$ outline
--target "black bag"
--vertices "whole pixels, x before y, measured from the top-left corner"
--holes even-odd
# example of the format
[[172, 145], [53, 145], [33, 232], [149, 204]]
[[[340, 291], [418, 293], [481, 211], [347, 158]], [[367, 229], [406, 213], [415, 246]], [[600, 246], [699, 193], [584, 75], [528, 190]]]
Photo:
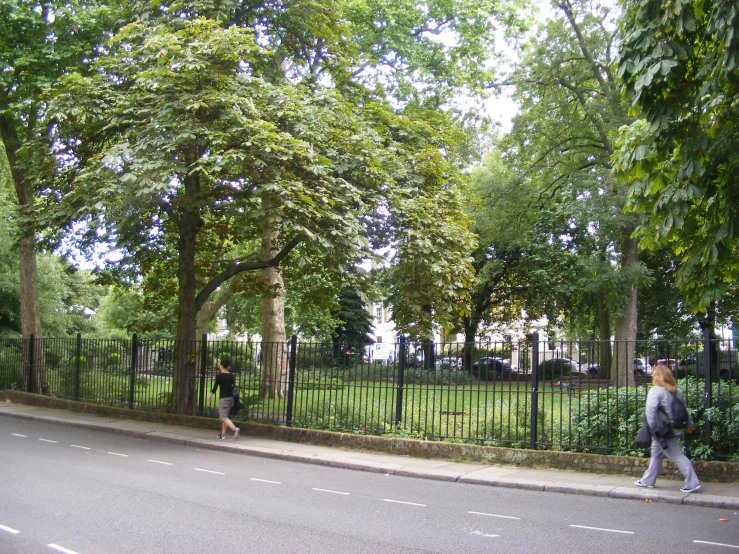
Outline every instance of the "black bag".
[[237, 414], [240, 409], [242, 408], [242, 404], [240, 403], [239, 392], [238, 388], [234, 383], [232, 390], [232, 396], [234, 401], [229, 413], [229, 415], [233, 416]]
[[638, 433], [635, 438], [634, 442], [637, 447], [644, 448], [651, 446], [652, 439], [651, 432], [648, 424], [646, 418], [646, 414], [643, 414], [642, 419], [642, 425]]
[[688, 426], [688, 414], [684, 404], [675, 393], [672, 397], [671, 407], [672, 417], [671, 422], [673, 429], [686, 429]]

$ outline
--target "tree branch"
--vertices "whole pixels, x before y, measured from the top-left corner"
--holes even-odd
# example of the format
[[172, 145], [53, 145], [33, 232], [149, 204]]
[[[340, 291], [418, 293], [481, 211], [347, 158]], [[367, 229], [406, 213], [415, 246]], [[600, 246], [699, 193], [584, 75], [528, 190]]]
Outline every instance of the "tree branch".
[[206, 285], [197, 295], [195, 299], [195, 308], [196, 312], [200, 310], [203, 305], [214, 291], [224, 282], [234, 276], [242, 272], [262, 269], [279, 266], [282, 261], [302, 240], [300, 237], [296, 237], [280, 250], [274, 257], [269, 260], [263, 261], [237, 262], [232, 265], [209, 281]]

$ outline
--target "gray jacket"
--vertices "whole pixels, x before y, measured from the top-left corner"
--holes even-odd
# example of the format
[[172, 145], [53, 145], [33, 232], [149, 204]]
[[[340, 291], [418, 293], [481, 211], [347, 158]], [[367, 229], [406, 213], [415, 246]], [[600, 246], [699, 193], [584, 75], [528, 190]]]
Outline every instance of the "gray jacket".
[[[671, 406], [672, 396], [668, 390], [661, 386], [652, 386], [648, 393], [646, 401], [645, 416], [650, 429], [654, 430], [659, 427], [658, 416], [658, 410], [661, 407], [669, 417], [670, 422], [672, 418]], [[684, 437], [685, 433], [685, 429], [674, 429], [674, 433], [676, 437]], [[680, 400], [684, 402], [684, 398], [681, 391], [678, 389], [675, 394]], [[693, 427], [692, 418], [688, 410], [688, 427]]]

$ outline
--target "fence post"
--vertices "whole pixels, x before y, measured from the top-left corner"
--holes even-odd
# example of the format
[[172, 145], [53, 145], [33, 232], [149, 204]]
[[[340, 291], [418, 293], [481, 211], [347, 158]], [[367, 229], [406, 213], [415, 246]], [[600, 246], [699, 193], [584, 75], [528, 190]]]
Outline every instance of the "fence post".
[[[703, 346], [704, 350], [703, 354], [704, 374], [704, 408], [707, 410], [712, 407], [712, 374], [711, 370], [712, 366], [711, 351], [710, 329], [707, 325], [704, 329]], [[711, 422], [709, 417], [704, 417], [704, 440], [707, 447], [711, 448]]]
[[292, 427], [294, 392], [294, 386], [297, 355], [297, 336], [293, 335], [291, 338], [289, 358], [288, 375], [286, 418], [286, 427]]
[[535, 331], [532, 335], [531, 375], [531, 413], [530, 436], [530, 447], [533, 451], [537, 449], [538, 424], [538, 376], [539, 354], [538, 348], [539, 346], [539, 333]]
[[137, 335], [135, 332], [132, 337], [131, 372], [129, 390], [129, 409], [133, 409], [134, 407], [135, 384], [137, 363], [138, 353], [138, 346]]
[[81, 333], [78, 333], [76, 343], [75, 369], [74, 390], [74, 397], [75, 401], [79, 401], [80, 392], [81, 372], [81, 360], [80, 362], [82, 347], [82, 340]]
[[34, 369], [35, 349], [35, 337], [32, 333], [29, 338], [28, 357], [28, 373], [27, 392], [33, 392], [33, 373]]
[[201, 367], [199, 392], [198, 403], [198, 415], [203, 416], [204, 414], [205, 392], [206, 373], [207, 355], [207, 346], [208, 348], [207, 334], [203, 333], [201, 340], [201, 356], [200, 363]]
[[404, 375], [406, 360], [406, 336], [400, 336], [398, 372], [397, 379], [396, 413], [395, 416], [395, 422], [396, 426], [399, 426], [402, 420], [403, 410], [403, 399]]

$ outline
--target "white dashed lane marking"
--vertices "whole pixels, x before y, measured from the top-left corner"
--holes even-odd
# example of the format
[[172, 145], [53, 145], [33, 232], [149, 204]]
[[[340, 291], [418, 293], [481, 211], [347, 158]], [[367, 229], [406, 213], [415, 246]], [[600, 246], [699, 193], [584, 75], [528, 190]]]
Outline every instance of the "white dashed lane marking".
[[0, 530], [13, 534], [19, 534], [20, 532], [21, 531], [5, 526], [0, 524]]
[[42, 442], [53, 443], [55, 444], [59, 442], [58, 441], [42, 438], [37, 439]]
[[27, 436], [23, 434], [16, 433], [12, 433], [12, 436], [23, 438], [27, 438]]
[[633, 531], [619, 530], [615, 529], [601, 528], [587, 526], [575, 525], [570, 525], [570, 527], [582, 529], [599, 531], [606, 532], [625, 534], [630, 534], [632, 535], [636, 533]]
[[129, 455], [120, 453], [112, 452], [109, 451], [108, 454], [121, 457], [129, 457]]
[[254, 478], [250, 478], [250, 480], [260, 482], [272, 484], [276, 484], [278, 485], [283, 484], [280, 482], [262, 479]]
[[225, 473], [211, 470], [199, 468], [193, 468], [194, 470], [207, 473], [222, 475], [225, 475]]
[[397, 500], [391, 499], [383, 499], [384, 502], [387, 502], [400, 504], [409, 505], [421, 507], [426, 507], [426, 504], [415, 503], [411, 502]]
[[90, 448], [88, 447], [72, 444], [69, 446], [76, 448], [86, 450], [90, 450]]
[[350, 493], [348, 492], [344, 492], [331, 490], [318, 488], [313, 488], [312, 490], [320, 492], [324, 492], [329, 493], [341, 495], [350, 495]]
[[521, 519], [518, 517], [503, 515], [486, 513], [471, 511], [469, 511], [468, 514], [498, 518], [506, 519], [519, 520]]
[[53, 543], [46, 545], [49, 547], [55, 550], [64, 554], [80, 554], [76, 552], [68, 549], [59, 545]]
[[739, 549], [739, 545], [726, 544], [706, 541], [696, 540], [694, 540], [693, 543], [713, 546], [717, 546], [726, 548]]
[[480, 531], [473, 531], [471, 534], [488, 538], [495, 538], [500, 536], [496, 534], [487, 534]]
[[149, 459], [148, 462], [150, 462], [158, 464], [172, 466], [173, 464], [171, 463], [157, 460]]

